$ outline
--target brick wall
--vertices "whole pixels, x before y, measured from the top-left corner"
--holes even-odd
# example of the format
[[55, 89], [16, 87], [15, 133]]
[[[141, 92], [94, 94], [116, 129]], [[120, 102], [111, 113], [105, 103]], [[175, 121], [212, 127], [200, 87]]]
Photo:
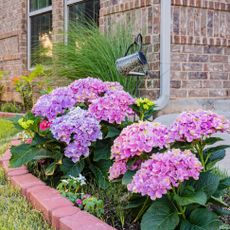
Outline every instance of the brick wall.
[[147, 52], [147, 56], [149, 63], [150, 73], [147, 79], [143, 80], [140, 88], [141, 94], [147, 96], [152, 99], [156, 99], [159, 95], [160, 55], [160, 0], [101, 0], [100, 19], [100, 26], [103, 32], [107, 32], [113, 28], [118, 23], [128, 26], [132, 28], [132, 33], [133, 37], [139, 33], [143, 34], [145, 46], [144, 48]]
[[[21, 74], [22, 74], [26, 66], [26, 41], [25, 43], [26, 35], [26, 20], [25, 22], [26, 14], [26, 1], [16, 0], [12, 0], [10, 1], [0, 1], [0, 62], [0, 70], [6, 71], [10, 77], [11, 76]], [[6, 84], [3, 100], [11, 100], [15, 97], [18, 98], [16, 93], [12, 93], [12, 88], [7, 78], [4, 82], [5, 86]]]
[[172, 3], [172, 24], [171, 71], [171, 99], [197, 99], [225, 99], [229, 98], [230, 92], [230, 8], [230, 0], [212, 1], [186, 0], [185, 1], [173, 0]]

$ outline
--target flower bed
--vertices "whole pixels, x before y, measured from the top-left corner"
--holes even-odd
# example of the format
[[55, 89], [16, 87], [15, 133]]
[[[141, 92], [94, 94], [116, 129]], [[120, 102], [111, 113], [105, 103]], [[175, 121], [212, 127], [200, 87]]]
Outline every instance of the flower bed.
[[221, 178], [215, 172], [214, 164], [225, 157], [225, 149], [230, 146], [217, 145], [221, 139], [211, 136], [218, 132], [230, 132], [230, 122], [225, 118], [210, 111], [196, 111], [182, 113], [170, 127], [148, 120], [155, 112], [154, 104], [146, 98], [135, 99], [123, 89], [119, 83], [105, 82], [91, 78], [76, 80], [70, 86], [56, 89], [49, 94], [42, 96], [35, 105], [32, 111], [19, 120], [17, 125], [25, 132], [25, 143], [11, 148], [12, 156], [10, 160], [11, 167], [18, 167], [26, 164], [31, 172], [50, 185], [56, 188], [76, 206], [95, 215], [118, 229], [139, 229], [143, 230], [154, 229], [188, 229], [198, 226], [203, 229], [218, 229], [221, 225], [218, 215], [228, 213], [227, 205], [221, 198], [224, 192], [229, 186], [230, 178]]

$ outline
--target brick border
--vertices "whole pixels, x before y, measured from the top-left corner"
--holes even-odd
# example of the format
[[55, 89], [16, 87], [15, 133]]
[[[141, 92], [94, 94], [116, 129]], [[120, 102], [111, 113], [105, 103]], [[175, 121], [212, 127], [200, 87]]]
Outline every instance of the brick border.
[[[10, 150], [8, 149], [5, 153], [0, 159], [0, 166], [4, 169], [6, 176], [13, 186], [18, 187], [21, 192], [32, 205], [36, 209], [42, 213], [45, 220], [53, 227], [58, 230], [117, 230], [110, 226], [89, 213], [85, 212], [74, 206], [72, 202], [60, 195], [58, 191], [48, 186], [43, 182], [28, 172], [27, 168], [25, 166], [18, 168], [9, 168]], [[20, 142], [16, 141], [12, 141], [12, 145], [16, 145]]]
[[16, 113], [4, 112], [0, 112], [0, 118], [12, 118], [18, 116], [22, 116], [26, 114], [20, 113]]

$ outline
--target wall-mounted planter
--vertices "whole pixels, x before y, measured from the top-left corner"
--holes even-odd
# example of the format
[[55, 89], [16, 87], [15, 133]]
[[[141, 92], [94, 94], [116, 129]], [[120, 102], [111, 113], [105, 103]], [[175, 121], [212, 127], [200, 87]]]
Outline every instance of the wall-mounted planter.
[[[73, 205], [69, 200], [61, 196], [58, 191], [48, 186], [43, 182], [28, 172], [27, 168], [23, 166], [15, 169], [9, 168], [10, 150], [7, 150], [5, 154], [0, 158], [0, 165], [4, 170], [8, 179], [14, 186], [19, 188], [21, 192], [32, 205], [36, 209], [40, 211], [43, 215], [46, 221], [52, 225], [55, 229], [60, 230], [115, 230], [114, 228], [105, 223], [94, 216], [86, 212], [81, 210]], [[14, 141], [12, 144], [16, 145], [18, 141]]]

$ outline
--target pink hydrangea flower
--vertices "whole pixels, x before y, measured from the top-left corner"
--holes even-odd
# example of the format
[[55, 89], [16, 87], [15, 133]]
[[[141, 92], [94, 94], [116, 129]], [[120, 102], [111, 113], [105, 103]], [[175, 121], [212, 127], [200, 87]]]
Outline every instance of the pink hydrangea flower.
[[115, 123], [119, 124], [123, 121], [130, 115], [134, 114], [133, 110], [130, 107], [135, 101], [133, 97], [129, 94], [124, 91], [118, 91], [114, 90], [116, 91], [111, 91], [106, 93], [104, 96], [94, 100], [92, 102], [89, 106], [89, 112], [93, 114], [96, 118], [97, 120], [102, 121], [106, 121], [110, 123]]
[[178, 187], [180, 183], [191, 178], [197, 180], [199, 179], [199, 175], [202, 169], [202, 166], [200, 162], [190, 150], [183, 151], [176, 149], [174, 149], [164, 153], [153, 154], [151, 158], [143, 163], [142, 162], [141, 168], [134, 176], [132, 182], [128, 186], [128, 190], [135, 193], [141, 193], [142, 196], [148, 195], [153, 200], [160, 198], [170, 190], [174, 187]]
[[181, 114], [179, 116], [170, 128], [170, 134], [171, 138], [177, 141], [182, 141], [193, 142], [191, 141], [202, 139], [218, 132], [229, 132], [230, 130], [230, 121], [225, 118], [224, 116], [220, 115], [217, 114], [211, 111], [197, 110], [198, 111], [190, 112], [184, 112]]
[[119, 161], [115, 162], [110, 168], [109, 171], [109, 180], [112, 180], [119, 177], [121, 175], [126, 174], [124, 173], [128, 170], [127, 169], [126, 161]]
[[168, 131], [167, 127], [159, 123], [155, 122], [141, 121], [141, 122], [133, 124], [123, 129], [120, 135], [115, 140], [111, 150], [112, 154], [112, 158], [113, 158], [117, 161], [131, 158], [135, 156], [140, 156], [143, 152], [150, 153], [154, 147], [157, 148], [157, 147], [161, 148], [166, 147], [169, 143], [168, 135]]
[[47, 121], [48, 120], [43, 120], [39, 125], [40, 130], [44, 131], [50, 128], [51, 122]]

